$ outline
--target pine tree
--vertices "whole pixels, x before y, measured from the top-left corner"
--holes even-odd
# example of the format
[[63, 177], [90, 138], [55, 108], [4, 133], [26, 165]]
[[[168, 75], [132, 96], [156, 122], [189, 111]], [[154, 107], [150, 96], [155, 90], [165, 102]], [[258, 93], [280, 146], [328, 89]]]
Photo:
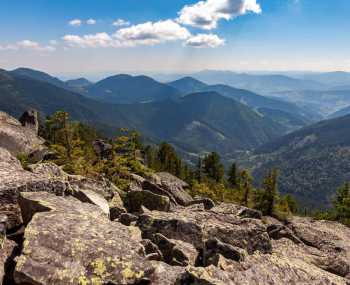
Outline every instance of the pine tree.
[[249, 199], [253, 190], [253, 188], [252, 184], [253, 180], [250, 174], [247, 170], [244, 170], [240, 172], [238, 180], [238, 185], [239, 189], [242, 194], [242, 204], [247, 207], [248, 207], [249, 203]]
[[204, 171], [208, 178], [210, 178], [216, 181], [217, 182], [221, 182], [223, 178], [224, 174], [224, 168], [220, 161], [220, 156], [215, 152], [213, 152], [207, 156], [203, 161], [204, 165]]
[[278, 191], [277, 181], [278, 177], [278, 173], [277, 169], [272, 169], [274, 170], [270, 171], [264, 179], [263, 184], [263, 188], [259, 193], [258, 191], [256, 206], [257, 209], [261, 210], [264, 215], [272, 216], [274, 214], [275, 206], [277, 200], [279, 196]]
[[196, 178], [199, 183], [202, 183], [203, 169], [203, 165], [201, 156], [200, 158], [199, 156], [196, 168]]
[[228, 181], [231, 187], [236, 187], [237, 185], [237, 166], [235, 162], [231, 164], [231, 166], [228, 173]]
[[335, 214], [335, 219], [347, 225], [350, 225], [350, 183], [346, 183], [338, 189], [337, 192], [335, 199], [333, 201], [334, 210]]

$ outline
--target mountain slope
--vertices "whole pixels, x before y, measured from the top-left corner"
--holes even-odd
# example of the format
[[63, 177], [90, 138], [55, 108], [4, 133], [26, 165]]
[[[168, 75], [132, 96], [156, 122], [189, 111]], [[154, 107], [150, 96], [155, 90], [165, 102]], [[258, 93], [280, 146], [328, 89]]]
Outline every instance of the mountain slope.
[[189, 152], [202, 152], [215, 150], [222, 154], [225, 154], [240, 149], [251, 149], [280, 135], [284, 128], [270, 119], [262, 116], [243, 104], [222, 96], [214, 92], [202, 92], [188, 95], [175, 102], [176, 101], [169, 100], [152, 104], [140, 104], [124, 107], [124, 111], [135, 117], [133, 122], [139, 121], [137, 129], [142, 131], [145, 127], [152, 135], [171, 142]]
[[11, 74], [17, 76], [25, 77], [31, 79], [49, 83], [58, 87], [65, 88], [67, 88], [66, 83], [62, 81], [59, 79], [48, 74], [47, 73], [32, 69], [28, 68], [19, 68], [14, 70], [10, 71]]
[[175, 99], [179, 97], [179, 91], [172, 87], [158, 82], [149, 77], [143, 76], [133, 76], [120, 74], [120, 75], [112, 76], [102, 80], [93, 85], [89, 86], [86, 90], [85, 95], [100, 101], [112, 103], [128, 103], [149, 102], [166, 100], [170, 98]]
[[2, 71], [0, 74], [0, 109], [16, 117], [20, 116], [23, 112], [29, 108], [35, 108], [44, 116], [51, 114], [58, 110], [64, 110], [70, 113], [71, 117], [76, 120], [91, 124], [104, 130], [109, 134], [119, 126], [130, 127], [127, 120], [121, 116], [120, 112], [114, 112], [114, 108], [108, 104], [103, 104], [93, 100], [84, 97], [78, 94], [42, 81], [33, 80], [26, 77], [18, 76], [14, 76], [13, 73]]
[[192, 93], [203, 91], [203, 89], [207, 87], [208, 85], [192, 77], [184, 77], [177, 80], [167, 83], [168, 85], [173, 87], [180, 91], [183, 95], [186, 95]]
[[292, 103], [273, 98], [262, 96], [247, 90], [234, 88], [230, 86], [222, 84], [211, 85], [207, 85], [197, 80], [190, 77], [185, 77], [183, 78], [168, 84], [178, 88], [182, 93], [183, 95], [200, 91], [203, 92], [216, 92], [226, 97], [233, 99], [251, 107], [260, 113], [286, 126], [289, 132], [298, 129], [320, 119], [312, 113], [299, 107]]
[[350, 90], [301, 90], [297, 91], [279, 92], [271, 94], [275, 97], [286, 100], [295, 104], [301, 107], [313, 110], [323, 116], [324, 118], [333, 113], [345, 107], [350, 105]]
[[94, 84], [88, 80], [84, 78], [76, 78], [78, 79], [67, 80], [65, 83], [69, 86], [75, 88], [87, 87], [88, 86], [92, 84]]
[[255, 155], [249, 158], [249, 164], [252, 166], [254, 175], [260, 178], [270, 169], [276, 167], [280, 169], [280, 190], [284, 193], [291, 193], [296, 196], [302, 205], [310, 206], [316, 208], [329, 206], [333, 195], [338, 187], [345, 182], [350, 180], [350, 116], [346, 116], [339, 118], [321, 122], [277, 139], [260, 147], [255, 153]]
[[350, 106], [347, 107], [342, 109], [329, 115], [328, 117], [331, 118], [336, 118], [348, 115], [350, 114]]

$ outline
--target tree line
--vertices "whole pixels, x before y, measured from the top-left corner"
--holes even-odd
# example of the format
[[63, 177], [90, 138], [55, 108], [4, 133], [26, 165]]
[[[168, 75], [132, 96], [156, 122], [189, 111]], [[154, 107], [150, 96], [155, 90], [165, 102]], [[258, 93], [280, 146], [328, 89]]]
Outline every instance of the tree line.
[[[57, 164], [62, 166], [66, 172], [88, 176], [103, 176], [109, 179], [122, 189], [127, 189], [131, 172], [146, 177], [150, 176], [155, 172], [163, 171], [168, 172], [188, 182], [191, 195], [210, 198], [216, 202], [231, 202], [259, 210], [265, 215], [273, 216], [280, 219], [285, 219], [291, 214], [298, 213], [298, 205], [295, 199], [290, 195], [281, 195], [278, 190], [278, 169], [273, 169], [267, 173], [260, 187], [255, 186], [253, 177], [247, 169], [242, 169], [234, 161], [226, 172], [219, 155], [213, 152], [198, 158], [197, 164], [192, 166], [182, 160], [173, 146], [165, 142], [158, 145], [143, 145], [139, 133], [125, 129], [118, 130], [117, 135], [113, 138], [104, 138], [104, 142], [109, 146], [107, 157], [96, 153], [93, 143], [101, 137], [95, 129], [80, 122], [71, 121], [67, 112], [59, 111], [48, 117], [40, 128], [40, 135], [45, 138], [48, 146], [54, 154], [50, 159]], [[325, 212], [319, 212], [315, 214], [316, 217], [334, 220], [350, 225], [350, 184], [346, 183], [338, 191], [333, 203], [333, 208]]]

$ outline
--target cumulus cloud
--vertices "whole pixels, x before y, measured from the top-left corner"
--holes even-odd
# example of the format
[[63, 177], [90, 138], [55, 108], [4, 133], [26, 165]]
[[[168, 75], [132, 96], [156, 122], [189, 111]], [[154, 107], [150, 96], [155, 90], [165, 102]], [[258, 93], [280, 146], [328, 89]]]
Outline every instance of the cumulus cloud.
[[201, 1], [193, 5], [186, 5], [178, 14], [179, 16], [177, 20], [179, 23], [203, 29], [209, 30], [217, 28], [218, 23], [221, 19], [230, 20], [237, 17], [245, 14], [249, 12], [257, 13], [257, 14], [261, 13], [261, 9], [260, 5], [256, 1], [258, 0], [207, 0]]
[[87, 20], [86, 23], [86, 24], [91, 25], [95, 25], [96, 24], [96, 20], [91, 18]]
[[181, 26], [173, 20], [164, 20], [166, 21], [151, 22], [147, 22], [142, 24], [136, 25], [118, 30], [114, 36], [121, 42], [130, 45], [153, 45], [170, 41], [185, 40], [191, 36], [190, 32], [185, 28]]
[[29, 50], [36, 51], [51, 52], [56, 50], [56, 48], [50, 45], [41, 45], [37, 42], [29, 40], [22, 40], [24, 41], [20, 41], [14, 44], [4, 45], [0, 45], [0, 50]]
[[177, 23], [171, 20], [165, 20], [167, 21], [149, 22], [121, 29], [112, 35], [105, 33], [100, 33], [81, 36], [77, 35], [65, 35], [62, 39], [71, 47], [93, 48], [102, 47], [106, 48], [109, 47], [132, 47], [140, 45], [153, 45], [168, 42], [170, 41], [185, 40], [191, 37], [190, 32], [185, 28], [181, 26]]
[[193, 36], [186, 40], [185, 45], [197, 48], [215, 48], [221, 46], [225, 44], [225, 40], [218, 37], [217, 35], [213, 34], [200, 34]]
[[113, 22], [113, 26], [120, 27], [125, 26], [129, 26], [130, 24], [131, 23], [127, 21], [122, 19], [118, 19]]
[[111, 47], [120, 47], [120, 43], [112, 37], [106, 33], [99, 33], [95, 34], [81, 36], [75, 35], [66, 35], [62, 38], [69, 46], [74, 47], [91, 48], [104, 47], [102, 48]]
[[78, 19], [74, 19], [70, 21], [67, 23], [71, 26], [78, 27], [82, 25], [82, 20]]

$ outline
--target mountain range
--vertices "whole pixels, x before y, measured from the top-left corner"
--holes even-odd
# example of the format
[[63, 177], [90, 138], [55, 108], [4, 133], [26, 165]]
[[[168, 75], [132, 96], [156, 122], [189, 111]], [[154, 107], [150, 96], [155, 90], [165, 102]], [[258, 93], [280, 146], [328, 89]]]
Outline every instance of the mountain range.
[[288, 91], [293, 90], [319, 90], [326, 87], [323, 83], [308, 79], [301, 79], [279, 74], [254, 74], [240, 73], [229, 71], [218, 71], [208, 70], [192, 74], [190, 75], [193, 77], [208, 84], [223, 84], [232, 86], [243, 89], [249, 90], [260, 94], [267, 95], [272, 92]]
[[[70, 113], [72, 118], [93, 125], [109, 136], [116, 132], [118, 128], [123, 127], [139, 130], [146, 138], [152, 141], [160, 141], [165, 140], [173, 143], [184, 151], [196, 153], [216, 150], [222, 154], [243, 149], [252, 149], [277, 137], [287, 131], [285, 127], [267, 116], [262, 115], [249, 107], [239, 102], [223, 96], [215, 92], [205, 92], [190, 94], [184, 97], [171, 98], [165, 96], [149, 103], [119, 104], [114, 104], [92, 99], [82, 95], [46, 82], [37, 80], [22, 75], [17, 75], [13, 72], [2, 71], [0, 75], [0, 109], [15, 116], [19, 116], [21, 112], [29, 108], [36, 108], [44, 117], [58, 110], [64, 110]], [[147, 93], [142, 84], [139, 84], [129, 88], [138, 88], [138, 94]], [[133, 81], [138, 80], [142, 83], [148, 80], [142, 77], [126, 77]], [[164, 90], [175, 90], [172, 86]]]

